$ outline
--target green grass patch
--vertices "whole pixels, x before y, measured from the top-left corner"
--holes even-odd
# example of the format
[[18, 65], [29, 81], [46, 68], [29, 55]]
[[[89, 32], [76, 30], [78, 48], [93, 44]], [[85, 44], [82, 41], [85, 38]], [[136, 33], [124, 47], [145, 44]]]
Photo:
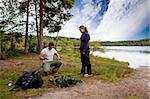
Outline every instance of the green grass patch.
[[141, 99], [137, 96], [128, 96], [128, 98], [126, 99]]

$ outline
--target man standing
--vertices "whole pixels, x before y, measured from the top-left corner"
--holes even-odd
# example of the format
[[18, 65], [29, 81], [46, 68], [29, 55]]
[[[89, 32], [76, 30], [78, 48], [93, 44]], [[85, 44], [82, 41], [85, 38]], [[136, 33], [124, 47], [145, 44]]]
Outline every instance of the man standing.
[[[39, 56], [41, 61], [42, 59], [43, 61], [43, 67], [45, 75], [51, 74], [52, 76], [56, 76], [55, 75], [62, 64], [60, 61], [61, 59], [60, 55], [58, 54], [54, 47], [54, 45], [51, 41], [46, 49], [45, 47], [41, 52]], [[53, 60], [54, 55], [58, 56], [57, 57], [57, 60]]]

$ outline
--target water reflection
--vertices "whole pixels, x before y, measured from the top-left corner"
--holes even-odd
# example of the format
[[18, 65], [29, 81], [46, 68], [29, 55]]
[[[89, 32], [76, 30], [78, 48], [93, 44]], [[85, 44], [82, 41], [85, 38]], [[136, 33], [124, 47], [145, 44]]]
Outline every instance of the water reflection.
[[93, 55], [98, 56], [110, 58], [115, 58], [117, 60], [129, 62], [130, 66], [130, 67], [135, 68], [137, 68], [141, 66], [150, 66], [150, 47], [148, 46], [133, 46], [135, 47], [131, 46], [107, 46], [109, 47], [104, 47], [105, 51], [105, 53], [104, 53], [97, 51], [93, 52]]

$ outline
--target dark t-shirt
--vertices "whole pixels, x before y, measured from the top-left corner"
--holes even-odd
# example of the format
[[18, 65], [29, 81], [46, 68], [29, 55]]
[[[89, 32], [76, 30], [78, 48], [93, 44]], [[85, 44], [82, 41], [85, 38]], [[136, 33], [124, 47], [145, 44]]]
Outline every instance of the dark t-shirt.
[[87, 52], [89, 49], [89, 45], [90, 35], [87, 33], [83, 33], [81, 36], [80, 41], [81, 39], [80, 47], [80, 51], [83, 52]]

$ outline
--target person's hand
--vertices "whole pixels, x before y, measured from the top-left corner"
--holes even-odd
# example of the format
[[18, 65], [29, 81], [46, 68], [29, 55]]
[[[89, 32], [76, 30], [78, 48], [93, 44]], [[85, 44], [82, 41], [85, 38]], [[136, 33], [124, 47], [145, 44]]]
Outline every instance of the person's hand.
[[40, 60], [47, 60], [49, 59], [45, 57], [41, 57]]
[[81, 53], [85, 55], [87, 53], [83, 52]]
[[61, 57], [57, 57], [57, 60], [61, 60]]
[[43, 56], [43, 60], [48, 60], [47, 55], [45, 54], [43, 54], [42, 58]]
[[44, 60], [48, 60], [49, 59], [45, 57]]

